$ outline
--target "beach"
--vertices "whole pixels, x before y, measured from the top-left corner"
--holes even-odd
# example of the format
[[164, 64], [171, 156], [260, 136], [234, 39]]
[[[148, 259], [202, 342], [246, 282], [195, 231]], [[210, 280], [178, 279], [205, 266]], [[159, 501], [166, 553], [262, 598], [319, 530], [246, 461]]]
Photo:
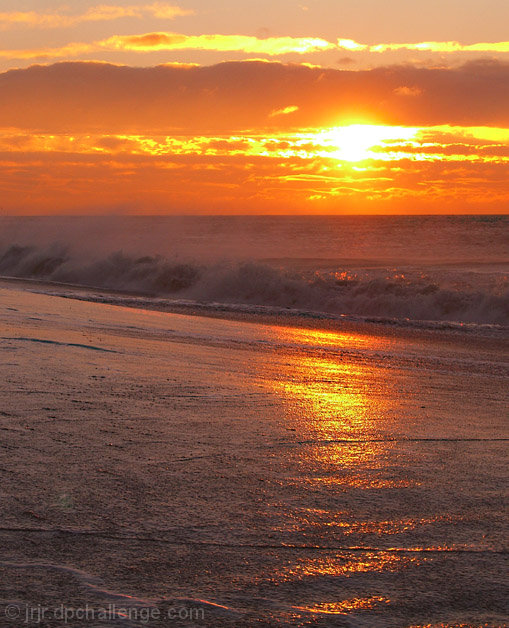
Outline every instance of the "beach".
[[172, 313], [53, 296], [27, 283], [3, 282], [0, 288], [1, 376], [2, 560], [3, 602], [10, 613], [0, 625], [189, 626], [503, 626], [507, 618], [505, 578], [507, 567], [504, 524], [504, 499], [507, 440], [507, 341], [459, 330], [423, 334], [374, 330], [328, 329]]

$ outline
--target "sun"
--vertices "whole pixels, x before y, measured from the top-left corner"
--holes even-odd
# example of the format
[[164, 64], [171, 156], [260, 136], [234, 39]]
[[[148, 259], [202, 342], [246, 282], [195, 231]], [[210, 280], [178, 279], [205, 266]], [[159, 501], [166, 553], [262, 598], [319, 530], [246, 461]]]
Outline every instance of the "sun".
[[418, 129], [407, 127], [401, 127], [361, 124], [353, 124], [325, 130], [321, 135], [323, 141], [330, 145], [338, 149], [329, 154], [341, 161], [357, 162], [379, 156], [372, 149], [392, 142], [407, 141], [414, 137]]

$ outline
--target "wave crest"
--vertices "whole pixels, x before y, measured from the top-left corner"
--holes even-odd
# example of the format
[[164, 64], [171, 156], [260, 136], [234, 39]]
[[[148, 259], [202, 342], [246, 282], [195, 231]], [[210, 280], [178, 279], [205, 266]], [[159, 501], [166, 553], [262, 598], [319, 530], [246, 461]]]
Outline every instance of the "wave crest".
[[506, 280], [500, 283], [478, 286], [452, 280], [446, 275], [382, 270], [354, 272], [342, 268], [324, 271], [309, 269], [299, 271], [256, 262], [219, 263], [208, 265], [167, 259], [160, 256], [135, 257], [118, 252], [96, 260], [80, 260], [74, 257], [65, 246], [57, 245], [46, 248], [13, 245], [0, 252], [0, 274], [121, 291], [130, 291], [152, 296], [175, 296], [202, 301], [274, 306], [340, 314], [389, 318], [406, 318], [414, 320], [453, 321], [469, 323], [509, 325], [509, 287]]

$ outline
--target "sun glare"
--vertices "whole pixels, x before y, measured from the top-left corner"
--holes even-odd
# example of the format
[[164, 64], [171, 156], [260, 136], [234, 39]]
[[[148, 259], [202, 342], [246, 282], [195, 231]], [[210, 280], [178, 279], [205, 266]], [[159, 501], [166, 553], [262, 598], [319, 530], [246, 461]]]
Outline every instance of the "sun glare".
[[355, 162], [378, 156], [371, 149], [384, 143], [407, 141], [415, 137], [419, 129], [407, 127], [384, 126], [356, 124], [346, 126], [337, 127], [324, 131], [321, 135], [323, 140], [329, 144], [334, 146], [338, 149], [331, 155], [341, 160]]

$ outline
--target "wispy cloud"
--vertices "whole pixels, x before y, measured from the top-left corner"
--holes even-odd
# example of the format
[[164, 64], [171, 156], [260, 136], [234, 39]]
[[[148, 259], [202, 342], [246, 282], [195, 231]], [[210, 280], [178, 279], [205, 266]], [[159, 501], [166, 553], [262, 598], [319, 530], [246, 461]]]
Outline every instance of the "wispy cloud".
[[0, 58], [22, 60], [45, 60], [70, 58], [88, 54], [98, 50], [97, 46], [93, 44], [81, 43], [72, 43], [56, 48], [43, 48], [29, 49], [7, 50], [0, 50]]
[[435, 41], [407, 43], [382, 43], [371, 45], [364, 44], [348, 39], [337, 39], [337, 48], [351, 52], [369, 52], [380, 53], [398, 51], [402, 50], [413, 51], [445, 53], [478, 52], [502, 53], [509, 52], [509, 41], [467, 44], [463, 44], [457, 41], [451, 41], [441, 42]]
[[146, 17], [155, 17], [159, 19], [173, 19], [179, 16], [192, 15], [193, 11], [160, 2], [147, 5], [121, 6], [111, 5], [100, 5], [89, 8], [86, 12], [73, 15], [68, 15], [60, 13], [46, 13], [31, 11], [0, 12], [0, 30], [6, 30], [16, 28], [60, 28], [71, 27], [81, 23], [90, 22], [110, 21], [127, 17], [141, 18]]
[[492, 42], [469, 44], [462, 44], [456, 41], [449, 41], [445, 42], [429, 42], [407, 43], [396, 43], [380, 44], [362, 47], [363, 50], [367, 50], [371, 52], [384, 52], [402, 50], [430, 52], [448, 53], [469, 52], [504, 53], [509, 52], [509, 41], [499, 42]]
[[289, 115], [289, 114], [297, 112], [300, 108], [297, 106], [288, 106], [283, 108], [272, 111], [269, 115], [269, 117], [276, 117], [282, 115]]

